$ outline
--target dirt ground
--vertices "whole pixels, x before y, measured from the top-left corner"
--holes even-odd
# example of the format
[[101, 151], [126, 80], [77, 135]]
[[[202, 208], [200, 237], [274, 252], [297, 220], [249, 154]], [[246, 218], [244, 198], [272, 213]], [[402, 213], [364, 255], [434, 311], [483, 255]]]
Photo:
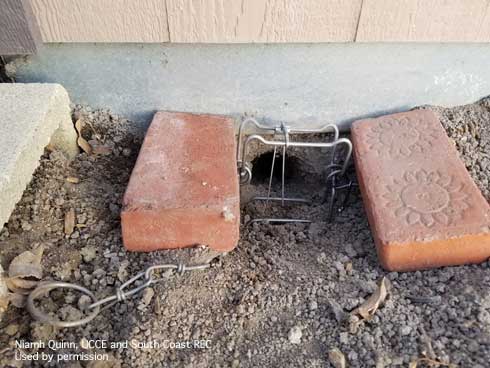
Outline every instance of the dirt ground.
[[[274, 225], [259, 223], [241, 226], [241, 242], [236, 250], [216, 260], [208, 270], [189, 272], [182, 275], [166, 274], [166, 281], [155, 285], [140, 296], [103, 311], [93, 322], [81, 327], [57, 329], [34, 322], [24, 309], [10, 306], [0, 322], [0, 366], [119, 367], [334, 367], [328, 354], [335, 347], [345, 355], [348, 367], [405, 367], [421, 358], [430, 360], [433, 367], [490, 367], [490, 263], [407, 273], [386, 272], [378, 265], [374, 245], [359, 194], [354, 192], [346, 209], [331, 223], [327, 222], [324, 175], [308, 167], [318, 167], [317, 156], [299, 156], [289, 168], [295, 174], [288, 178], [288, 194], [309, 197], [313, 204], [284, 208], [247, 203], [243, 205], [242, 223], [261, 216], [287, 216], [310, 219], [312, 224]], [[82, 116], [92, 124], [84, 130], [84, 136], [99, 148], [91, 155], [82, 152], [71, 164], [60, 153], [46, 153], [41, 160], [41, 164], [7, 224], [0, 233], [0, 259], [4, 270], [20, 252], [42, 245], [45, 249], [42, 261], [44, 280], [63, 280], [87, 286], [100, 298], [113, 294], [116, 287], [148, 266], [165, 260], [164, 251], [144, 254], [126, 252], [122, 246], [119, 219], [121, 200], [142, 140], [131, 122], [105, 111], [95, 111], [77, 106], [74, 111], [74, 121]], [[489, 195], [490, 110], [488, 100], [477, 104], [451, 109], [434, 108], [457, 147], [473, 177], [488, 199]], [[21, 352], [106, 353], [110, 361], [21, 362], [14, 357]], [[391, 286], [388, 298], [369, 322], [349, 313], [375, 292], [383, 275], [389, 279]], [[81, 314], [76, 307], [80, 294], [53, 291], [51, 302], [44, 302], [42, 307], [69, 319]], [[14, 343], [20, 341], [72, 342], [79, 346], [53, 349], [19, 349]], [[244, 191], [244, 198], [253, 193], [266, 194], [266, 171], [255, 167], [253, 185]], [[82, 349], [87, 340], [128, 341], [137, 346], [93, 349]], [[71, 209], [76, 213], [75, 231], [69, 236], [64, 233], [65, 214]], [[189, 348], [184, 344], [205, 339], [206, 344]], [[430, 366], [427, 362], [419, 361], [418, 367]], [[273, 190], [279, 190], [276, 178]], [[149, 346], [154, 340], [161, 346]]]

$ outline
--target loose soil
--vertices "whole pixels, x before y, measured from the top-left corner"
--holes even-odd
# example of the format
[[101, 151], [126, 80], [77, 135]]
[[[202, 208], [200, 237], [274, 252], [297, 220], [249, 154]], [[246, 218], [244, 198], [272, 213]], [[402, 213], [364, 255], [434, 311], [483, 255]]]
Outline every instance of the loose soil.
[[[490, 263], [407, 273], [385, 272], [378, 264], [374, 245], [359, 194], [354, 191], [347, 207], [332, 223], [327, 222], [324, 175], [318, 168], [324, 154], [308, 155], [293, 152], [295, 164], [288, 167], [295, 175], [287, 178], [287, 193], [311, 199], [313, 204], [287, 207], [250, 202], [243, 205], [242, 223], [256, 217], [285, 216], [313, 220], [312, 224], [272, 225], [261, 223], [242, 225], [240, 243], [236, 250], [214, 261], [210, 269], [177, 275], [165, 274], [166, 280], [139, 296], [104, 311], [90, 324], [78, 328], [56, 329], [32, 321], [25, 310], [10, 306], [0, 323], [0, 366], [23, 366], [15, 359], [15, 341], [51, 340], [80, 343], [89, 340], [148, 342], [157, 340], [161, 348], [94, 349], [109, 354], [110, 362], [72, 362], [54, 363], [24, 362], [24, 366], [112, 367], [331, 367], [328, 352], [337, 347], [345, 356], [349, 367], [404, 367], [421, 357], [460, 367], [489, 367], [490, 356]], [[0, 235], [0, 261], [5, 270], [15, 255], [41, 244], [46, 248], [43, 260], [44, 280], [62, 280], [86, 286], [100, 298], [113, 294], [116, 287], [148, 266], [166, 260], [166, 252], [128, 253], [122, 247], [119, 218], [121, 200], [142, 140], [133, 123], [105, 111], [75, 106], [74, 121], [82, 116], [94, 127], [83, 132], [85, 138], [101, 145], [95, 154], [82, 153], [72, 162], [67, 162], [59, 152], [46, 152], [31, 182]], [[476, 104], [449, 109], [429, 107], [436, 111], [480, 189], [489, 199], [490, 99]], [[373, 293], [384, 275], [392, 284], [388, 299], [369, 322], [348, 314]], [[80, 294], [51, 292], [52, 302], [45, 301], [42, 307], [68, 318], [75, 318], [81, 313], [75, 308]], [[244, 198], [267, 193], [267, 172], [256, 168], [252, 185], [243, 191]], [[77, 228], [70, 236], [64, 235], [64, 216], [71, 208], [75, 209]], [[178, 348], [184, 341], [209, 340], [207, 348]], [[56, 353], [79, 353], [84, 350], [61, 348]], [[67, 177], [78, 177], [79, 183], [68, 183]], [[276, 177], [273, 190], [278, 193], [280, 181]]]

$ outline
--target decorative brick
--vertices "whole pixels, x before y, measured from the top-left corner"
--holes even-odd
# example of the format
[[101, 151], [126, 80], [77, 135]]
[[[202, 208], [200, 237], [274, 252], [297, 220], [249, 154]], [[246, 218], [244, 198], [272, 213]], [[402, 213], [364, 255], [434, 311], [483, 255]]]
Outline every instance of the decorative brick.
[[358, 121], [353, 124], [352, 135], [355, 162], [365, 208], [373, 234], [381, 264], [388, 270], [404, 271], [481, 262], [490, 258], [490, 206], [474, 183], [434, 113], [428, 110], [418, 110]]
[[159, 249], [178, 248], [200, 245], [206, 245], [212, 249], [220, 251], [231, 251], [237, 244], [239, 236], [239, 188], [236, 163], [235, 137], [232, 119], [222, 116], [164, 112], [157, 112], [146, 135], [124, 197], [121, 217], [123, 240], [126, 249], [134, 251], [150, 251]]

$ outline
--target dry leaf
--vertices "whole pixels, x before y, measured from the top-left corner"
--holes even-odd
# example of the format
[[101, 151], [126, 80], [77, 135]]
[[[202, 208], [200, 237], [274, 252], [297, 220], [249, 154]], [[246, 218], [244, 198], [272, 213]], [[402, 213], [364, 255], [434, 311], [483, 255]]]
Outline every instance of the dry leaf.
[[344, 267], [346, 271], [347, 272], [351, 272], [353, 270], [353, 266], [352, 262], [347, 262]]
[[346, 368], [346, 360], [344, 355], [338, 348], [334, 348], [329, 351], [328, 355], [330, 362], [333, 366], [335, 368]]
[[383, 277], [377, 290], [361, 305], [354, 310], [352, 314], [356, 314], [360, 315], [363, 319], [368, 320], [371, 318], [380, 306], [385, 300], [388, 294], [390, 288], [390, 284], [389, 280], [385, 277]]
[[71, 209], [65, 214], [64, 231], [66, 235], [70, 235], [73, 233], [76, 221], [75, 211], [73, 208], [69, 208]]
[[45, 248], [41, 245], [30, 251], [26, 251], [20, 254], [13, 259], [9, 266], [9, 278], [22, 278], [33, 277], [38, 279], [42, 279], [42, 268], [41, 264], [42, 256]]
[[9, 266], [8, 278], [5, 280], [8, 288], [15, 293], [24, 295], [29, 293], [30, 290], [36, 286], [42, 277], [42, 269], [41, 262], [44, 246], [40, 246], [31, 251], [26, 251], [15, 257], [12, 261]]
[[82, 130], [85, 125], [85, 124], [84, 120], [80, 119], [78, 119], [75, 123], [75, 127], [79, 136], [82, 134]]
[[90, 155], [92, 152], [92, 148], [88, 142], [82, 137], [78, 137], [77, 142], [80, 148], [86, 153]]
[[67, 176], [66, 181], [73, 184], [78, 184], [80, 182], [79, 178], [75, 177], [68, 177]]
[[78, 133], [78, 137], [77, 142], [80, 147], [85, 153], [90, 154], [92, 153], [92, 148], [88, 142], [82, 137], [82, 130], [85, 125], [85, 122], [81, 119], [80, 119], [76, 121], [75, 126]]
[[22, 294], [26, 294], [28, 290], [30, 290], [36, 287], [39, 281], [40, 280], [33, 279], [35, 280], [24, 279], [20, 277], [16, 277], [12, 278], [8, 278], [6, 281], [8, 287], [12, 292]]

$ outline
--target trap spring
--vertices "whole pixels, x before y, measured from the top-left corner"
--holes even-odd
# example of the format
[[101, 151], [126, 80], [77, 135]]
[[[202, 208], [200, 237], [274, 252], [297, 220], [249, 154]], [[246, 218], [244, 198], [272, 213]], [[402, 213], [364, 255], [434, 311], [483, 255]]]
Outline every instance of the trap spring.
[[[139, 273], [118, 287], [115, 294], [98, 300], [92, 292], [85, 287], [75, 284], [64, 282], [41, 282], [29, 295], [27, 301], [27, 308], [32, 317], [40, 322], [49, 324], [58, 327], [74, 327], [86, 324], [91, 321], [102, 311], [110, 307], [119, 302], [123, 301], [155, 283], [162, 282], [165, 278], [154, 278], [154, 272], [160, 270], [173, 270], [177, 273], [181, 274], [186, 271], [201, 270], [211, 267], [209, 263], [189, 266], [182, 264], [166, 264], [150, 266], [144, 271]], [[78, 320], [70, 321], [62, 321], [54, 318], [41, 310], [35, 305], [35, 301], [41, 297], [48, 295], [50, 291], [55, 289], [71, 289], [76, 290], [91, 298], [92, 303], [85, 308], [91, 311], [86, 317]], [[137, 286], [138, 280], [143, 282]], [[131, 285], [135, 285], [131, 289]]]

